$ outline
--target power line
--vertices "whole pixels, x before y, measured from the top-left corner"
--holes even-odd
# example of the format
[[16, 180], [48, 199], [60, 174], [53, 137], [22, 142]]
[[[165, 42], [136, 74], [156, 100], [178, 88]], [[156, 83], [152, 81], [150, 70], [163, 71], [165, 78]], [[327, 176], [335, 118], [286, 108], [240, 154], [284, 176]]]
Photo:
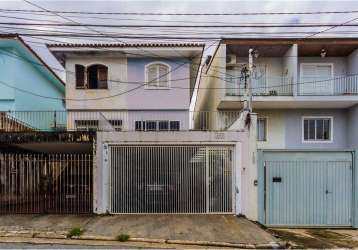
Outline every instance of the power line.
[[166, 13], [144, 12], [100, 12], [78, 11], [70, 11], [38, 10], [14, 9], [0, 9], [0, 11], [9, 12], [13, 12], [36, 13], [41, 13], [52, 12], [64, 14], [70, 14], [103, 15], [133, 15], [156, 16], [246, 16], [255, 15], [253, 16], [260, 15], [311, 15], [332, 14], [343, 14], [358, 13], [358, 10], [331, 11], [319, 11], [297, 12], [251, 12], [229, 13], [171, 13]]
[[58, 27], [56, 26], [65, 27], [90, 27], [113, 28], [196, 28], [256, 28], [302, 28], [327, 27], [335, 26], [346, 27], [357, 27], [358, 23], [352, 24], [345, 23], [341, 24], [331, 23], [309, 24], [297, 24], [263, 25], [256, 25], [252, 24], [246, 25], [237, 24], [225, 25], [157, 25], [135, 24], [101, 24], [67, 23], [27, 23], [21, 22], [23, 23], [17, 22], [0, 22], [0, 24], [4, 25], [19, 26], [41, 26]]

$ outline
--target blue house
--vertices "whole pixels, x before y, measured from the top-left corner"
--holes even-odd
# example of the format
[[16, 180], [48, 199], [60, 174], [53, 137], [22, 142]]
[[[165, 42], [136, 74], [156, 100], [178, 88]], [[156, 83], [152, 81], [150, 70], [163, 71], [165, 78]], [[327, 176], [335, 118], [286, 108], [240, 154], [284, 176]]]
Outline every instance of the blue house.
[[65, 111], [65, 105], [64, 101], [65, 91], [65, 84], [43, 60], [26, 44], [22, 38], [17, 35], [0, 35], [0, 115], [0, 130], [11, 131], [27, 128], [30, 130], [45, 130], [54, 129], [65, 124], [65, 113], [60, 111]]

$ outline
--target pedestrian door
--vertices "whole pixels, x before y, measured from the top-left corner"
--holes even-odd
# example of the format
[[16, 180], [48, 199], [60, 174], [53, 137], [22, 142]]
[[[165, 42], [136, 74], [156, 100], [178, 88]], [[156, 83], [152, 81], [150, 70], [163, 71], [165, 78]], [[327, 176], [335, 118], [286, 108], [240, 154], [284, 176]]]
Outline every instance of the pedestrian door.
[[233, 203], [233, 176], [233, 147], [229, 146], [178, 145], [122, 146], [112, 145], [109, 150], [110, 168], [110, 213], [233, 213], [234, 208]]
[[314, 154], [307, 153], [288, 153], [275, 158], [267, 159], [264, 161], [265, 167], [265, 181], [266, 195], [265, 199], [266, 215], [266, 225], [290, 225], [313, 226], [351, 226], [352, 222], [352, 206], [353, 186], [352, 182], [353, 172], [352, 154], [349, 152], [327, 153], [318, 153]]

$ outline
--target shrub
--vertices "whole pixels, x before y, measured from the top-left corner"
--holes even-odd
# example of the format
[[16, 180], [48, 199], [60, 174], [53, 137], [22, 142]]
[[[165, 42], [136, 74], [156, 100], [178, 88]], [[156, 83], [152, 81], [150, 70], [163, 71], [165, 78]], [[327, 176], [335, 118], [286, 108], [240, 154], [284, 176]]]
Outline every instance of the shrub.
[[117, 240], [123, 242], [128, 241], [130, 237], [128, 234], [121, 234], [117, 236], [116, 239]]
[[83, 232], [84, 231], [80, 228], [78, 227], [74, 227], [76, 228], [72, 228], [69, 232], [68, 231], [67, 238], [72, 238], [74, 236], [80, 236]]

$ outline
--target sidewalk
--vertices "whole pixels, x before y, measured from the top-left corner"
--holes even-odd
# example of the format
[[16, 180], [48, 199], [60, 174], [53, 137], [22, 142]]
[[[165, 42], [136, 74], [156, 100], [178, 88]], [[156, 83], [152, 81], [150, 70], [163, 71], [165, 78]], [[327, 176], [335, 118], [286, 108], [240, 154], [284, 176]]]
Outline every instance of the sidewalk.
[[88, 215], [84, 216], [66, 215], [7, 215], [5, 216], [0, 216], [0, 236], [16, 236], [42, 238], [52, 238], [63, 239], [70, 230], [77, 227], [83, 229], [84, 233], [78, 238], [84, 240], [101, 240], [114, 241], [116, 237], [121, 234], [126, 234], [130, 235], [130, 241], [145, 242], [178, 244], [210, 246], [221, 246], [247, 248], [271, 248], [278, 247], [278, 240], [257, 225], [243, 218], [239, 218], [231, 215], [114, 215], [102, 216]]

